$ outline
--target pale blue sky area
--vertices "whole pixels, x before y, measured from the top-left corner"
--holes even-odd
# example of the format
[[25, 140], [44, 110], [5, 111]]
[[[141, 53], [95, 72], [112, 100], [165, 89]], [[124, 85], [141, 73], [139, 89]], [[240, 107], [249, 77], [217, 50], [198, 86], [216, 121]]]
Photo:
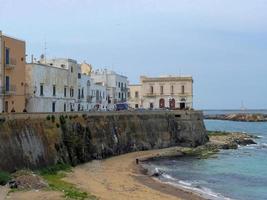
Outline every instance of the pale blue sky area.
[[267, 108], [267, 0], [261, 0], [23, 0], [0, 0], [0, 29], [6, 34], [26, 40], [27, 44], [27, 55], [34, 54], [37, 58], [43, 52], [45, 40], [47, 44], [47, 57], [68, 57], [76, 59], [81, 62], [85, 60], [96, 68], [108, 67], [129, 77], [130, 83], [137, 83], [140, 75], [156, 76], [164, 74], [191, 74], [194, 79], [194, 106], [201, 109], [224, 108], [239, 109], [242, 101], [247, 108]]

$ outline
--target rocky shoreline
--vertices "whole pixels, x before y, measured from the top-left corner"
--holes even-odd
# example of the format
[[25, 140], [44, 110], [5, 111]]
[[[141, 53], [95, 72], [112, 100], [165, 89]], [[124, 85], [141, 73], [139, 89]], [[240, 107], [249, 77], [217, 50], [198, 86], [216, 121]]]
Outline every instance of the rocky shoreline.
[[[158, 159], [164, 159], [172, 157], [193, 156], [200, 159], [204, 159], [218, 152], [223, 149], [225, 150], [230, 149], [236, 149], [240, 146], [245, 146], [254, 144], [258, 144], [254, 141], [259, 137], [245, 133], [235, 132], [208, 131], [209, 138], [209, 142], [208, 142], [204, 145], [199, 146], [195, 148], [181, 147], [177, 147], [170, 149], [167, 151], [163, 151], [162, 153], [152, 157], [141, 158], [139, 162], [144, 163]], [[146, 174], [152, 176], [157, 176], [161, 174], [156, 171], [154, 173], [152, 172], [148, 172], [144, 167], [143, 172]]]
[[204, 118], [206, 119], [223, 120], [235, 121], [252, 122], [267, 122], [267, 115], [263, 114], [256, 114], [242, 113], [239, 113], [235, 114], [225, 114], [209, 115], [205, 115]]

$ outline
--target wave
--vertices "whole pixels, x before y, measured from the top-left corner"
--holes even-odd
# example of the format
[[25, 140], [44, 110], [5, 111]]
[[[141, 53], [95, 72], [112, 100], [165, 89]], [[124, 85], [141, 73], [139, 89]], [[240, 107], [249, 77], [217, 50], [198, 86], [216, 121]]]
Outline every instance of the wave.
[[240, 149], [266, 149], [267, 147], [267, 143], [256, 143], [258, 144], [253, 144], [245, 146], [237, 146], [240, 147]]
[[202, 187], [198, 181], [188, 182], [190, 181], [179, 180], [167, 174], [164, 173], [160, 176], [163, 178], [159, 179], [163, 182], [178, 188], [184, 189], [186, 190], [195, 192], [201, 196], [208, 199], [217, 200], [233, 200], [233, 199], [226, 197], [225, 197], [219, 193], [217, 193], [208, 188], [204, 187]]

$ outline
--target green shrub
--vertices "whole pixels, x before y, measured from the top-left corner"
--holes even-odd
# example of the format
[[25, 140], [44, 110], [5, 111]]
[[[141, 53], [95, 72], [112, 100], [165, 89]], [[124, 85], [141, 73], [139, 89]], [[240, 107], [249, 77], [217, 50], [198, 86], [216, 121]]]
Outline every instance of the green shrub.
[[51, 118], [53, 123], [55, 122], [55, 116], [53, 114]]
[[88, 117], [86, 116], [88, 115], [84, 114], [81, 116], [85, 119]]
[[60, 119], [60, 123], [61, 125], [65, 124], [66, 120], [65, 122], [65, 118], [62, 114], [59, 119]]
[[46, 118], [48, 120], [52, 119], [51, 118], [49, 114]]
[[39, 171], [41, 175], [57, 174], [60, 171], [69, 171], [71, 170], [71, 166], [69, 164], [59, 163], [58, 164], [44, 168], [40, 170]]
[[8, 182], [9, 181], [11, 180], [11, 176], [8, 172], [0, 171], [0, 185], [6, 185]]

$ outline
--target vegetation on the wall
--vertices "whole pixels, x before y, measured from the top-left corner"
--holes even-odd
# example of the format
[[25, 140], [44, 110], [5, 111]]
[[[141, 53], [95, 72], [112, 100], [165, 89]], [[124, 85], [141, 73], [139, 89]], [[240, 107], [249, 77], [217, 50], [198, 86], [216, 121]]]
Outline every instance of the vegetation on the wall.
[[9, 181], [11, 180], [11, 176], [8, 172], [2, 171], [0, 171], [0, 185], [6, 185], [8, 182]]

